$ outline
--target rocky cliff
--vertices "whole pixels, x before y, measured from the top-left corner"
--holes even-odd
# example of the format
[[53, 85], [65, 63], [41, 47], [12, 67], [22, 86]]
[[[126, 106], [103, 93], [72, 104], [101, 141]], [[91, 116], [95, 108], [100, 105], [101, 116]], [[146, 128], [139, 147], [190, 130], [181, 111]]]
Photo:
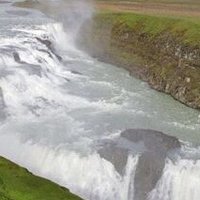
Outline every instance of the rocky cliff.
[[150, 86], [155, 89], [169, 94], [179, 101], [193, 108], [200, 109], [200, 22], [188, 19], [153, 16], [148, 16], [130, 13], [113, 13], [105, 12], [96, 14], [91, 21], [87, 21], [82, 28], [81, 32], [81, 36], [78, 42], [81, 47], [95, 57], [105, 62], [108, 62], [127, 69], [133, 75], [149, 83]]

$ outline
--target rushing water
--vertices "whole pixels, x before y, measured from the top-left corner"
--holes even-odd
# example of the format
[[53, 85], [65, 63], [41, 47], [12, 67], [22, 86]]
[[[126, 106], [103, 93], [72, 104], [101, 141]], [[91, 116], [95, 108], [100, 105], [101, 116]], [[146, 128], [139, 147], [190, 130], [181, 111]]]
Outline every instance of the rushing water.
[[[119, 174], [110, 162], [102, 158], [98, 153], [96, 144], [99, 140], [117, 138], [120, 132], [128, 128], [144, 128], [158, 130], [177, 137], [182, 141], [190, 144], [182, 150], [189, 155], [182, 159], [180, 158], [175, 162], [167, 160], [163, 174], [156, 187], [149, 195], [150, 200], [199, 200], [200, 196], [200, 151], [198, 147], [200, 139], [200, 116], [199, 112], [184, 106], [166, 95], [157, 92], [149, 88], [147, 84], [130, 76], [125, 70], [97, 61], [78, 49], [74, 43], [74, 37], [80, 26], [69, 27], [61, 21], [51, 19], [38, 11], [12, 7], [10, 3], [0, 4], [0, 123], [0, 154], [26, 167], [34, 173], [48, 178], [65, 186], [86, 199], [95, 200], [134, 200], [134, 172], [138, 162], [138, 156], [129, 155], [124, 174]], [[79, 20], [84, 18], [79, 12]], [[190, 147], [191, 143], [197, 147]], [[75, 17], [77, 12], [72, 12]]]

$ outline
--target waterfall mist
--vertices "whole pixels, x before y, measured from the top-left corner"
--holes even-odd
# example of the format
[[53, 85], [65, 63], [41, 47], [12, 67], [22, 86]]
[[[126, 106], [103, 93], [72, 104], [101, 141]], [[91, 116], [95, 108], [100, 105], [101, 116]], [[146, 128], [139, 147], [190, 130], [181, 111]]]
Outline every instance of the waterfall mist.
[[26, 0], [28, 1], [16, 3], [18, 4], [15, 5], [22, 7], [34, 8], [38, 9], [52, 18], [62, 23], [66, 31], [71, 37], [71, 39], [76, 39], [76, 37], [80, 28], [86, 20], [90, 19], [91, 18], [93, 13], [94, 13], [94, 8], [93, 1], [91, 0], [53, 0], [45, 1], [39, 0], [35, 1], [31, 0]]

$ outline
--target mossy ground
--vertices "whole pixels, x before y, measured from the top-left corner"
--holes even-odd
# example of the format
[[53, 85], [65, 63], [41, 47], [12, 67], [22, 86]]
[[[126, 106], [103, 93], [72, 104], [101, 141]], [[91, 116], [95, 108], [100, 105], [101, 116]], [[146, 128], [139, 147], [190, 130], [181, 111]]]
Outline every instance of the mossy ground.
[[0, 200], [81, 200], [81, 198], [77, 197], [77, 196], [70, 193], [69, 190], [62, 187], [50, 181], [33, 175], [25, 169], [20, 167], [17, 165], [1, 157], [0, 158]]

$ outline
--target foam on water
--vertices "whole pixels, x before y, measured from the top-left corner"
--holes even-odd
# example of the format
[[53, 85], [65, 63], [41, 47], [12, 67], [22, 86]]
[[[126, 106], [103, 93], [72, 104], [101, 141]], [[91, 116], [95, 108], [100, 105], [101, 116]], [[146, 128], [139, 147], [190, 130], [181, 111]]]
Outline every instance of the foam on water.
[[198, 159], [197, 161], [186, 159], [179, 159], [179, 160], [173, 163], [172, 161], [168, 160], [167, 160], [163, 175], [157, 186], [152, 192], [150, 195], [149, 200], [190, 200], [190, 199], [194, 200], [198, 200], [200, 196], [200, 162]]

